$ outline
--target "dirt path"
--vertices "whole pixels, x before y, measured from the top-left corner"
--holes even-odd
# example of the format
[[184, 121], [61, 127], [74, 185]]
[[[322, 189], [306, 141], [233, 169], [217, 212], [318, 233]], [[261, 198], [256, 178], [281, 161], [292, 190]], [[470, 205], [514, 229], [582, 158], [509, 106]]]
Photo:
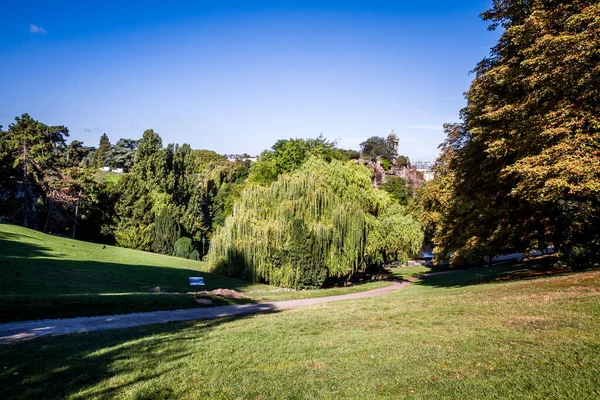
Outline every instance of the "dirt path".
[[9, 323], [0, 324], [0, 342], [9, 342], [51, 335], [61, 335], [132, 327], [149, 324], [177, 321], [204, 320], [225, 317], [231, 317], [289, 309], [297, 307], [313, 305], [335, 301], [380, 296], [404, 288], [417, 279], [411, 277], [408, 281], [394, 282], [389, 286], [368, 291], [342, 295], [317, 298], [303, 299], [239, 305], [150, 312], [64, 319], [41, 320]]

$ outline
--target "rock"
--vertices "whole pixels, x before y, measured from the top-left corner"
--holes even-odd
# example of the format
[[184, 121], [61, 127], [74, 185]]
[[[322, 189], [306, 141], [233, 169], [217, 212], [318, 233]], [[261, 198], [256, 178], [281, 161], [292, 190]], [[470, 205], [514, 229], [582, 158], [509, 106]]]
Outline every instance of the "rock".
[[211, 300], [202, 298], [199, 298], [195, 299], [195, 302], [202, 305], [211, 305], [214, 303]]
[[152, 288], [148, 290], [148, 292], [155, 293], [160, 293], [161, 291], [160, 287], [158, 286], [153, 288]]

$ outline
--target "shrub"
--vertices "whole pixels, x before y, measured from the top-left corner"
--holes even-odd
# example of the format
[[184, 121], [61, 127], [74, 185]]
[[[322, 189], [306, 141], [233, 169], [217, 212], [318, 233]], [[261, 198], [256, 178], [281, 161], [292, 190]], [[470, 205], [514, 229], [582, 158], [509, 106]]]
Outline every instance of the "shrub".
[[392, 166], [392, 162], [390, 160], [386, 158], [382, 158], [380, 162], [381, 165], [384, 170], [386, 171], [390, 170]]
[[176, 241], [174, 247], [173, 255], [177, 257], [189, 259], [194, 250], [193, 244], [191, 239], [187, 237], [182, 237]]
[[189, 258], [189, 259], [197, 261], [201, 261], [201, 257], [200, 253], [196, 250], [194, 250], [190, 253]]

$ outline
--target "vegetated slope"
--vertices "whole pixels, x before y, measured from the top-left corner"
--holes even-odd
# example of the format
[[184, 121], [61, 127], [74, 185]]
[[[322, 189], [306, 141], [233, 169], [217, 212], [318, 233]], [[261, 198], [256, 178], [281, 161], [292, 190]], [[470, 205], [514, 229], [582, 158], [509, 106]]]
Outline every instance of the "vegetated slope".
[[[211, 297], [216, 305], [262, 301], [317, 297], [351, 293], [389, 285], [389, 282], [377, 281], [351, 287], [296, 292], [278, 291], [276, 287], [252, 283], [207, 272], [202, 262], [63, 238], [0, 222], [0, 322], [101, 315], [197, 307], [200, 306], [185, 294], [197, 288], [189, 286], [188, 278], [192, 276], [204, 276], [206, 285], [197, 290], [212, 290], [218, 288], [227, 288], [246, 293], [249, 298], [240, 300]], [[157, 286], [165, 293], [149, 293], [148, 290]]]
[[258, 285], [205, 272], [203, 263], [195, 261], [104, 245], [73, 240], [49, 235], [36, 231], [0, 222], [0, 322], [29, 319], [95, 315], [115, 313], [191, 307], [196, 305], [185, 296], [148, 293], [148, 289], [159, 286], [162, 291], [184, 293], [193, 290], [189, 285], [188, 276], [204, 276], [207, 290], [222, 287], [242, 291], [271, 288], [264, 285]]
[[[273, 398], [457, 398], [599, 398], [600, 391], [600, 271], [595, 271], [507, 282], [511, 272], [504, 266], [496, 269], [474, 270], [429, 277], [403, 290], [383, 297], [341, 302], [235, 320], [225, 319], [193, 323], [179, 323], [73, 336], [48, 338], [0, 346], [0, 366], [0, 398], [52, 398]], [[494, 271], [502, 282], [477, 284], [495, 279]]]

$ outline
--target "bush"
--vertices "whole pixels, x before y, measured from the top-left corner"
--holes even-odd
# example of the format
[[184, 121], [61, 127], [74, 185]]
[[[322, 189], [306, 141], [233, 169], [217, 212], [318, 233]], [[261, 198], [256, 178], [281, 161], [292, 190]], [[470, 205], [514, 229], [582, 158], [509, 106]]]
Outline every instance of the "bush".
[[200, 253], [196, 250], [194, 250], [190, 253], [189, 258], [189, 259], [197, 261], [201, 261], [201, 257]]
[[386, 158], [382, 158], [380, 162], [381, 165], [384, 170], [386, 171], [390, 170], [392, 166], [392, 162], [390, 160]]
[[175, 242], [173, 254], [174, 256], [182, 258], [189, 258], [194, 250], [193, 244], [191, 239], [187, 237], [182, 237]]

